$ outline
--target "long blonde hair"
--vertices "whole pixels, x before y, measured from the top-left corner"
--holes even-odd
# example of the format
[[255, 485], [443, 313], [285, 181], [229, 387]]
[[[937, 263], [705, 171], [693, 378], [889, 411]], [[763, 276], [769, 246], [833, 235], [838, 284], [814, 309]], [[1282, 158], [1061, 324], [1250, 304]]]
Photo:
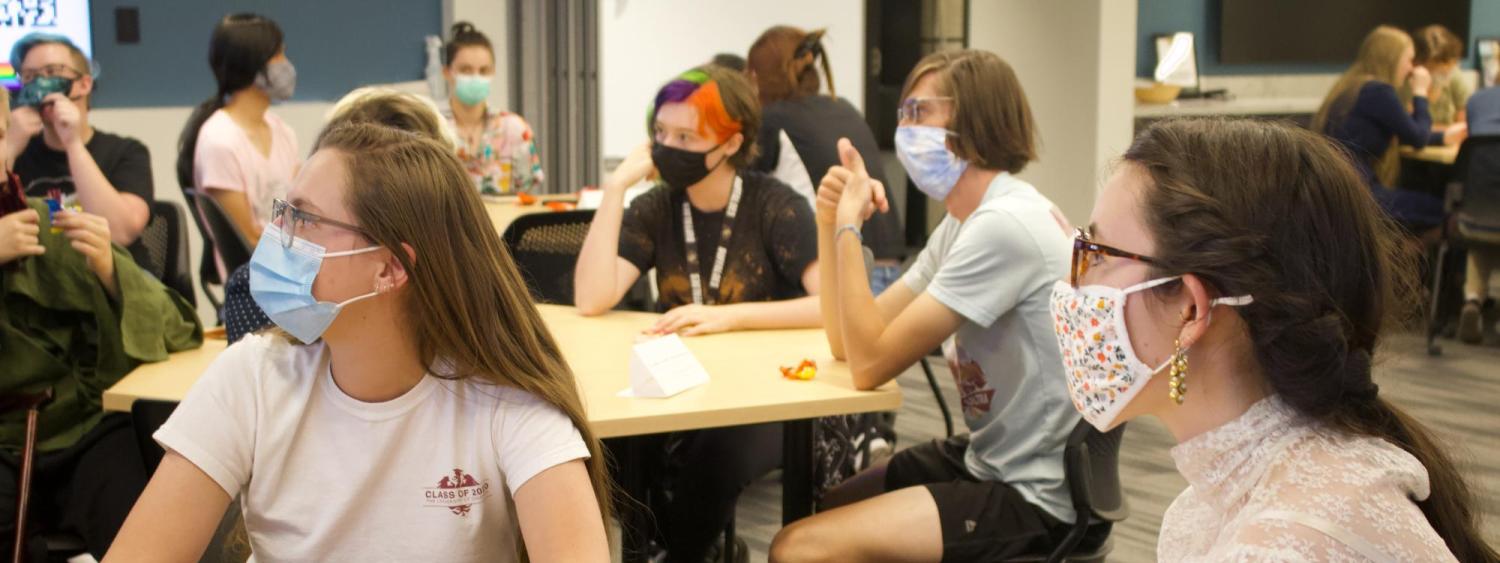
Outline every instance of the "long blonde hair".
[[[336, 149], [342, 153], [348, 170], [345, 204], [375, 244], [391, 249], [408, 273], [409, 282], [401, 294], [402, 308], [423, 362], [445, 377], [478, 379], [491, 384], [527, 391], [563, 412], [580, 432], [591, 456], [586, 464], [601, 514], [608, 522], [612, 501], [604, 454], [587, 421], [574, 376], [543, 321], [514, 262], [492, 225], [481, 201], [461, 163], [449, 149], [424, 136], [370, 123], [350, 123], [333, 128], [321, 135], [319, 150]], [[400, 250], [403, 244], [412, 246], [415, 258]]]
[[[1344, 72], [1324, 99], [1311, 124], [1312, 130], [1325, 134], [1329, 133], [1330, 124], [1340, 123], [1352, 107], [1361, 88], [1370, 81], [1379, 81], [1400, 88], [1398, 69], [1405, 51], [1413, 46], [1412, 38], [1404, 31], [1393, 26], [1381, 25], [1370, 32], [1362, 42], [1355, 62]], [[1390, 185], [1395, 179], [1398, 163], [1396, 155], [1397, 144], [1393, 142], [1387, 152], [1376, 165], [1376, 175], [1383, 185]]]

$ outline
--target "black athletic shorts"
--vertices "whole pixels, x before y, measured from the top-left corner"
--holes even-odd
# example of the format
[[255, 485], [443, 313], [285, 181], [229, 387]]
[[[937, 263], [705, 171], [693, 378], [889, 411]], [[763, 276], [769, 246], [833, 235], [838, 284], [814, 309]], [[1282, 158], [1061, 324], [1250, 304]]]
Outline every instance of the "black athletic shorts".
[[[912, 447], [897, 453], [890, 460], [886, 470], [885, 485], [887, 491], [920, 485], [927, 489], [937, 505], [942, 533], [943, 561], [997, 561], [1021, 555], [1046, 554], [1063, 541], [1072, 524], [1063, 522], [1026, 500], [1016, 489], [1004, 482], [980, 480], [968, 472], [963, 460], [969, 445], [969, 436], [965, 434]], [[1078, 548], [1085, 549], [1100, 546], [1109, 534], [1110, 523], [1092, 525]]]

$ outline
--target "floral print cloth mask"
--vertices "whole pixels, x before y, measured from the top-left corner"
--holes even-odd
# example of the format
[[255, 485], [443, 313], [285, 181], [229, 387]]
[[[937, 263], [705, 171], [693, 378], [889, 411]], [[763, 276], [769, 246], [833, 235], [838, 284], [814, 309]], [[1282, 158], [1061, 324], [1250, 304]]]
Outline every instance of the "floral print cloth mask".
[[[1175, 276], [1147, 281], [1124, 289], [1098, 285], [1075, 287], [1066, 280], [1056, 281], [1050, 301], [1055, 333], [1063, 361], [1066, 381], [1075, 407], [1091, 424], [1102, 432], [1112, 429], [1121, 410], [1144, 388], [1151, 377], [1169, 365], [1172, 358], [1153, 368], [1141, 361], [1133, 350], [1127, 329], [1124, 308], [1128, 295], [1158, 286], [1180, 278]], [[1253, 302], [1253, 297], [1246, 295], [1214, 299], [1209, 305], [1245, 306]]]

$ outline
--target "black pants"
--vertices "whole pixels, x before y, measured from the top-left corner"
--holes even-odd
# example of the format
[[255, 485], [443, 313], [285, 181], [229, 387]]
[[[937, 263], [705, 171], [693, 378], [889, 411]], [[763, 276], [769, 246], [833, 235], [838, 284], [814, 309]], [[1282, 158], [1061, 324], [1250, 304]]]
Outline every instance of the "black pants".
[[[29, 561], [46, 561], [45, 545], [41, 537], [47, 533], [69, 533], [82, 538], [89, 553], [101, 560], [148, 480], [128, 414], [110, 414], [74, 445], [66, 449], [39, 453], [35, 459], [28, 521], [27, 523]], [[14, 546], [16, 514], [14, 509], [18, 499], [19, 455], [0, 454], [0, 544], [5, 558], [9, 558]]]
[[[637, 438], [641, 443], [645, 466], [640, 468], [649, 488], [662, 494], [653, 494], [650, 504], [659, 534], [668, 552], [667, 561], [701, 563], [712, 546], [722, 534], [734, 512], [737, 497], [750, 483], [782, 465], [782, 424], [770, 424], [717, 428]], [[606, 446], [617, 446], [606, 440]]]

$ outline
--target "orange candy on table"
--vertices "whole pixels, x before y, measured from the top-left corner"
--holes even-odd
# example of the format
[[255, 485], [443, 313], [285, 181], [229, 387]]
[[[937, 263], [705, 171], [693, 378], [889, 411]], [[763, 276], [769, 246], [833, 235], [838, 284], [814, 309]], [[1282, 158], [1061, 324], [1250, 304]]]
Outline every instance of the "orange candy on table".
[[796, 368], [788, 367], [781, 367], [780, 369], [784, 378], [792, 380], [811, 380], [816, 376], [817, 368], [816, 363], [811, 360], [804, 359]]

